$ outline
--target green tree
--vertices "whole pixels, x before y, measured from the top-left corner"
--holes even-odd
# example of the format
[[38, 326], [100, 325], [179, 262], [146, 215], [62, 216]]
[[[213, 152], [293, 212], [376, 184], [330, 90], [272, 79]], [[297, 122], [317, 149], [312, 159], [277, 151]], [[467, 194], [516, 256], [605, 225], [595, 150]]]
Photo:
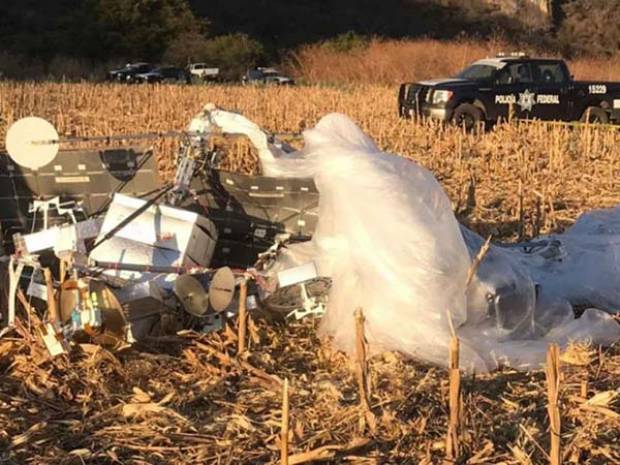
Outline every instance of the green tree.
[[174, 64], [180, 66], [195, 62], [203, 62], [206, 58], [207, 39], [203, 34], [193, 31], [181, 33], [170, 43], [163, 56], [163, 61], [170, 64]]
[[122, 57], [140, 59], [158, 60], [167, 47], [182, 33], [204, 33], [204, 22], [195, 17], [187, 0], [58, 0], [47, 2], [36, 0], [0, 1], [0, 43], [3, 50], [28, 57], [50, 61], [57, 56], [64, 56], [102, 61], [112, 58]]
[[87, 9], [80, 0], [59, 0], [52, 2], [43, 2], [35, 0], [21, 0], [0, 2], [0, 46], [3, 50], [33, 58], [51, 59], [56, 54], [67, 54], [73, 50], [81, 50], [84, 43], [84, 39], [93, 29], [94, 20], [92, 14], [84, 14]]
[[214, 67], [220, 67], [223, 78], [237, 79], [244, 73], [246, 69], [256, 65], [264, 58], [264, 49], [260, 43], [244, 34], [233, 34], [218, 36], [208, 39], [202, 35], [194, 32], [180, 34], [170, 45], [164, 55], [164, 60], [168, 63], [179, 65], [184, 65], [191, 62], [204, 62]]
[[158, 60], [169, 45], [182, 34], [197, 33], [202, 32], [203, 25], [194, 16], [186, 0], [89, 0], [96, 3], [96, 20], [98, 28], [102, 33], [101, 46], [108, 56], [123, 56], [136, 59]]
[[204, 60], [200, 60], [221, 68], [226, 78], [238, 78], [244, 73], [247, 68], [255, 66], [264, 56], [264, 50], [262, 45], [257, 41], [244, 34], [229, 34], [212, 38], [205, 43], [204, 54]]

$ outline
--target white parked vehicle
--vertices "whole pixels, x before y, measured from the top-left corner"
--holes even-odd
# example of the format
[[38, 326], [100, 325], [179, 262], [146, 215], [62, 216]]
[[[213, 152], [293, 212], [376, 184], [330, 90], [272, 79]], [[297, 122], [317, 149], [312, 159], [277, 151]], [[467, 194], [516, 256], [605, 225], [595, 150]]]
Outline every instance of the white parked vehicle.
[[194, 63], [189, 65], [187, 69], [189, 73], [191, 78], [197, 78], [203, 80], [218, 80], [220, 71], [219, 68], [210, 67], [205, 63]]

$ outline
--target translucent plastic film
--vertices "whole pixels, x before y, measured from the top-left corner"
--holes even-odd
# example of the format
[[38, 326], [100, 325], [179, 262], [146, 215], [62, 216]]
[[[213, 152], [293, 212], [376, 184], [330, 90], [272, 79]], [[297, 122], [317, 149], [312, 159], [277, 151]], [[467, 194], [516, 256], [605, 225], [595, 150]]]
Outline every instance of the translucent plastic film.
[[[483, 372], [504, 364], [523, 369], [536, 368], [543, 362], [547, 344], [551, 341], [566, 344], [572, 340], [589, 340], [596, 344], [609, 344], [620, 339], [620, 327], [607, 312], [620, 308], [620, 209], [593, 213], [581, 219], [567, 233], [511, 246], [493, 245], [467, 287], [467, 276], [471, 261], [483, 243], [483, 239], [457, 222], [445, 192], [431, 173], [413, 161], [381, 151], [348, 117], [338, 114], [326, 115], [314, 128], [304, 132], [304, 150], [288, 154], [274, 150], [259, 151], [265, 176], [313, 177], [320, 194], [318, 226], [312, 241], [289, 246], [278, 260], [275, 271], [313, 261], [317, 264], [319, 275], [333, 278], [327, 309], [320, 328], [322, 334], [332, 336], [338, 348], [352, 352], [355, 342], [354, 310], [361, 306], [367, 319], [367, 334], [372, 351], [395, 350], [422, 361], [446, 366], [452, 325], [461, 339], [461, 366]], [[579, 319], [574, 319], [574, 306], [600, 308], [586, 310]]]

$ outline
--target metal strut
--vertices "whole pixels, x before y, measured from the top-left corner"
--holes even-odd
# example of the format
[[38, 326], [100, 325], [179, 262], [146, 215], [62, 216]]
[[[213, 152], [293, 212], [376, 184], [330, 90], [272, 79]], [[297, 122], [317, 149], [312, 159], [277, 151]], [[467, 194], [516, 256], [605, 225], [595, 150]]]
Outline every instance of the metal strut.
[[142, 206], [124, 219], [104, 235], [100, 240], [95, 243], [91, 249], [91, 252], [104, 242], [111, 238], [128, 224], [147, 210], [174, 187], [174, 184], [169, 184], [163, 187], [161, 191], [156, 196], [149, 200]]

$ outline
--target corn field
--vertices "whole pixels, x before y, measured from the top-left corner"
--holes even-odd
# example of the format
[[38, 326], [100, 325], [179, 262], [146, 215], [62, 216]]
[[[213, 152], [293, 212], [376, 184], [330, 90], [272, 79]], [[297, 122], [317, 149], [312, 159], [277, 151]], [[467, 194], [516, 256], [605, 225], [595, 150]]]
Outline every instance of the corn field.
[[[94, 135], [142, 133], [184, 129], [192, 117], [209, 101], [223, 108], [239, 111], [269, 131], [279, 133], [298, 133], [314, 124], [328, 112], [342, 112], [353, 118], [376, 142], [381, 149], [408, 157], [430, 169], [448, 192], [460, 217], [484, 235], [492, 234], [499, 239], [530, 236], [560, 229], [573, 221], [582, 211], [620, 204], [620, 190], [616, 182], [620, 174], [620, 131], [614, 128], [576, 127], [560, 124], [516, 122], [496, 125], [491, 131], [468, 134], [456, 127], [445, 127], [434, 122], [416, 122], [398, 119], [396, 108], [396, 90], [390, 87], [362, 86], [344, 89], [307, 87], [295, 88], [256, 88], [225, 86], [138, 86], [134, 87], [85, 84], [18, 84], [2, 83], [0, 87], [0, 137], [4, 141], [4, 132], [11, 123], [24, 116], [34, 115], [49, 119], [63, 135]], [[228, 161], [230, 170], [256, 171], [257, 158], [249, 151], [238, 148]], [[157, 154], [163, 174], [169, 174], [176, 147], [176, 140], [156, 143]]]
[[[440, 463], [445, 458], [449, 389], [447, 371], [405, 360], [396, 353], [370, 359], [368, 366], [368, 407], [377, 416], [374, 432], [361, 427], [356, 379], [346, 357], [317, 339], [315, 321], [280, 326], [249, 320], [249, 356], [236, 360], [226, 352], [237, 343], [234, 329], [211, 335], [186, 334], [116, 354], [86, 344], [68, 358], [48, 359], [43, 348], [26, 338], [0, 339], [0, 463], [66, 464], [235, 463], [279, 463], [283, 438], [279, 436], [283, 380], [290, 380], [290, 426], [287, 437], [291, 463], [323, 463], [398, 464]], [[298, 134], [331, 111], [347, 114], [386, 151], [400, 154], [430, 169], [447, 191], [459, 219], [481, 234], [505, 241], [563, 230], [584, 211], [620, 204], [620, 131], [615, 128], [535, 122], [509, 122], [472, 133], [429, 121], [402, 120], [397, 117], [396, 88], [370, 85], [335, 88], [265, 88], [230, 86], [123, 86], [96, 84], [40, 84], [0, 82], [0, 136], [2, 141], [8, 126], [21, 117], [33, 115], [51, 120], [61, 135], [130, 134], [184, 129], [190, 120], [208, 102], [240, 112], [271, 132]], [[520, 373], [508, 370], [463, 378], [460, 423], [460, 460], [446, 463], [534, 465], [549, 462], [550, 439], [544, 372]], [[604, 349], [573, 345], [562, 356], [558, 406], [562, 418], [561, 449], [563, 464], [620, 464], [619, 347]], [[245, 144], [229, 147], [228, 169], [257, 172], [257, 157]], [[154, 144], [162, 176], [170, 176], [177, 141], [168, 139]], [[301, 144], [299, 137], [291, 136], [293, 144]]]

